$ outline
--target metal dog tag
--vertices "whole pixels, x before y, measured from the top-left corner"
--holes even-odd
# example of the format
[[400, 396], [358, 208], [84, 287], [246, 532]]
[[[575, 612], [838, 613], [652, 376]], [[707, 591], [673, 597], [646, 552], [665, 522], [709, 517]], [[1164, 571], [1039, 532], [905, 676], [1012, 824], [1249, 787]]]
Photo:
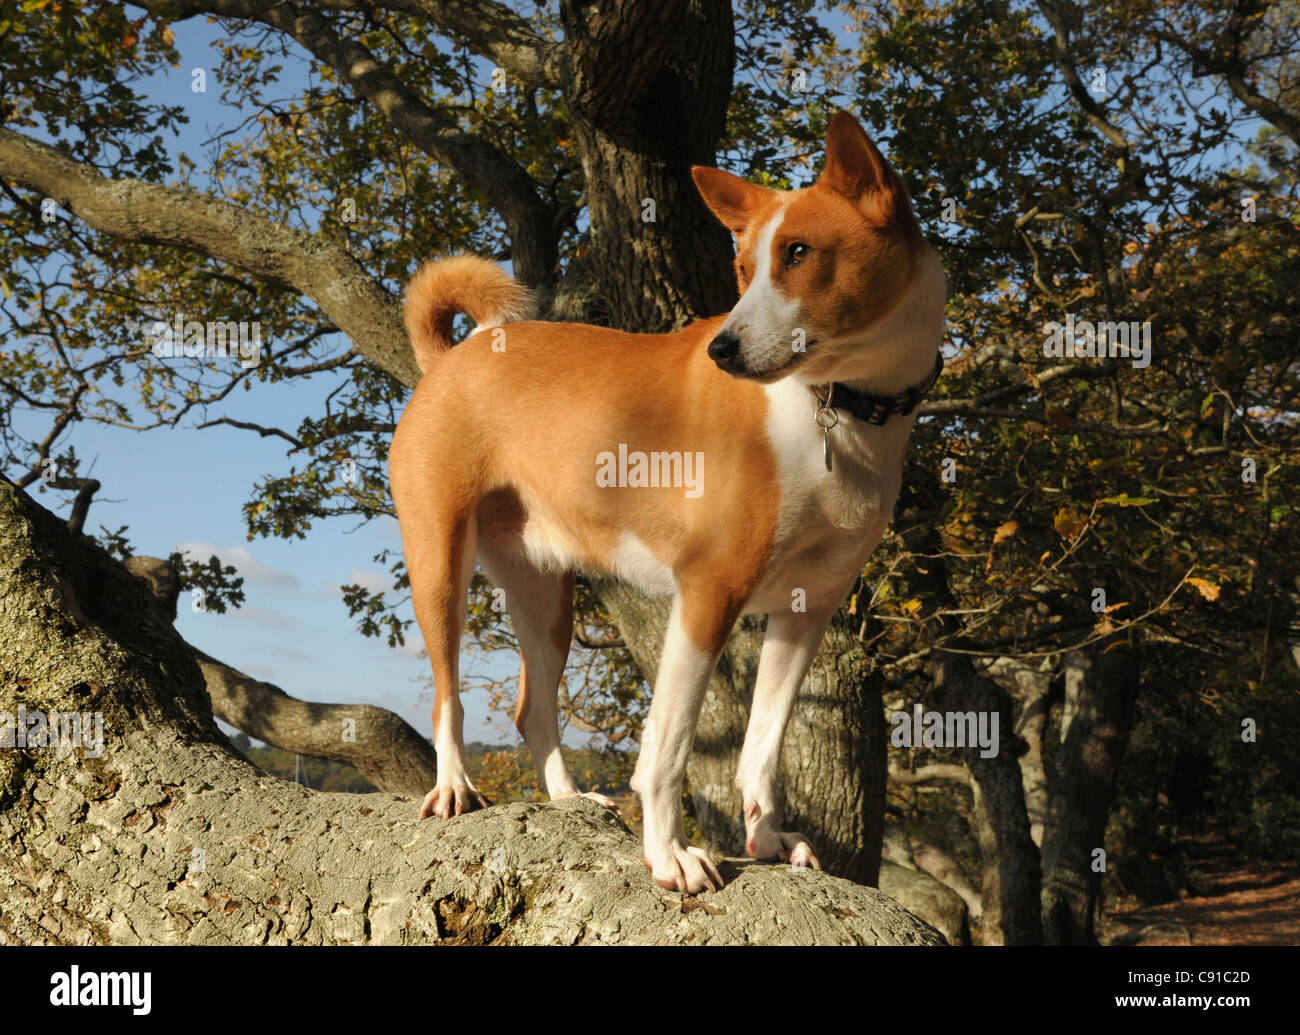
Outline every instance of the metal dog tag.
[[831, 444], [829, 435], [831, 428], [837, 425], [839, 419], [836, 411], [828, 405], [821, 405], [816, 412], [815, 417], [818, 424], [823, 430], [824, 461], [827, 472], [831, 472], [833, 467]]

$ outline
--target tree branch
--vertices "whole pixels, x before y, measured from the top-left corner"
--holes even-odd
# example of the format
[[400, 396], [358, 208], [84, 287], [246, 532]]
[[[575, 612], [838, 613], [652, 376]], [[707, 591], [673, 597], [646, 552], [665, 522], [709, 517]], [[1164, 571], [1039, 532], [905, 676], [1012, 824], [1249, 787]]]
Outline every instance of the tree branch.
[[916, 785], [941, 780], [956, 782], [969, 787], [971, 780], [970, 769], [958, 764], [937, 763], [922, 766], [914, 770], [889, 769], [889, 779], [908, 785]]
[[73, 502], [72, 510], [67, 523], [69, 531], [78, 534], [82, 533], [89, 508], [95, 494], [101, 488], [101, 484], [97, 479], [87, 478], [57, 477], [48, 482], [51, 488], [66, 490], [77, 489], [77, 494]]
[[[1155, 31], [1154, 36], [1181, 49], [1192, 61], [1194, 70], [1220, 76], [1235, 96], [1245, 107], [1283, 132], [1296, 144], [1300, 146], [1300, 116], [1272, 98], [1265, 97], [1247, 78], [1248, 70], [1239, 53], [1227, 56], [1197, 46], [1188, 40], [1166, 31]], [[1234, 13], [1234, 20], [1240, 15]]]
[[282, 438], [293, 446], [295, 451], [300, 451], [305, 448], [303, 443], [297, 438], [279, 428], [270, 428], [251, 422], [240, 421], [227, 417], [222, 417], [196, 425], [200, 430], [224, 424], [241, 429], [255, 431], [262, 437], [278, 436]]
[[49, 196], [97, 230], [123, 240], [184, 248], [226, 262], [273, 284], [287, 286], [312, 299], [370, 360], [409, 386], [418, 382], [419, 372], [404, 329], [397, 300], [345, 250], [314, 235], [264, 220], [233, 204], [187, 190], [128, 179], [112, 180], [42, 143], [0, 127], [0, 177]]
[[1060, 67], [1068, 89], [1092, 126], [1127, 157], [1131, 151], [1131, 146], [1125, 134], [1106, 118], [1104, 111], [1096, 102], [1079, 77], [1076, 65], [1070, 51], [1070, 38], [1064, 5], [1054, 0], [1038, 0], [1038, 6], [1053, 29], [1053, 52], [1056, 63]]
[[436, 756], [431, 744], [395, 712], [370, 704], [336, 704], [300, 701], [272, 684], [251, 677], [196, 649], [195, 653], [212, 702], [213, 714], [246, 734], [290, 752], [351, 765], [382, 791], [421, 799], [436, 784]]
[[[214, 715], [247, 734], [290, 752], [351, 765], [382, 791], [421, 798], [436, 783], [436, 756], [431, 744], [399, 716], [389, 710], [371, 705], [328, 704], [298, 700], [274, 685], [249, 676], [191, 646], [205, 680]], [[128, 572], [145, 582], [167, 616], [174, 621], [180, 585], [175, 569], [166, 559], [135, 555], [124, 562]]]
[[441, 164], [453, 168], [469, 187], [481, 193], [506, 222], [516, 277], [533, 287], [553, 287], [557, 254], [550, 207], [542, 200], [537, 183], [515, 162], [480, 136], [463, 132], [452, 115], [430, 105], [391, 72], [363, 45], [344, 38], [328, 20], [311, 9], [299, 10], [278, 0], [139, 0], [142, 6], [160, 16], [182, 18], [204, 13], [259, 22], [287, 34], [339, 75], [340, 79], [377, 110], [407, 140]]
[[1049, 368], [1022, 382], [997, 388], [972, 397], [936, 400], [922, 404], [918, 411], [918, 416], [932, 416], [972, 412], [995, 403], [1003, 402], [1035, 392], [1043, 386], [1061, 378], [1103, 379], [1113, 375], [1116, 368], [1114, 362], [1108, 361], [1090, 364], [1064, 364]]
[[490, 0], [318, 0], [314, 6], [326, 9], [366, 12], [384, 10], [422, 16], [441, 29], [461, 40], [475, 52], [487, 57], [526, 86], [559, 90], [564, 83], [567, 54], [563, 44], [549, 41], [537, 33], [529, 23], [505, 5]]

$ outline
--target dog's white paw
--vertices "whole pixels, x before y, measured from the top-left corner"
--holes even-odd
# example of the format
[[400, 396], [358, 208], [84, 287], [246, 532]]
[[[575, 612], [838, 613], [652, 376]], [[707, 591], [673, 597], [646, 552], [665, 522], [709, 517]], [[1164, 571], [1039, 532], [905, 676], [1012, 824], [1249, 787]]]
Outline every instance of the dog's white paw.
[[751, 802], [745, 805], [745, 816], [747, 829], [746, 850], [751, 857], [760, 861], [771, 861], [788, 862], [795, 868], [821, 869], [820, 862], [813, 849], [802, 833], [777, 830], [772, 816], [763, 814], [757, 803]]
[[596, 802], [612, 812], [621, 820], [623, 816], [621, 810], [615, 801], [607, 796], [594, 791], [584, 792], [573, 791], [566, 793], [558, 793], [553, 796], [553, 800], [558, 800], [570, 797], [583, 797]]
[[418, 814], [418, 819], [422, 820], [434, 815], [447, 819], [480, 809], [490, 807], [490, 802], [465, 778], [451, 781], [445, 786], [440, 783], [425, 797]]
[[656, 849], [646, 846], [645, 865], [657, 883], [665, 889], [694, 894], [707, 890], [715, 891], [723, 888], [724, 882], [712, 860], [702, 849], [682, 842], [668, 844]]

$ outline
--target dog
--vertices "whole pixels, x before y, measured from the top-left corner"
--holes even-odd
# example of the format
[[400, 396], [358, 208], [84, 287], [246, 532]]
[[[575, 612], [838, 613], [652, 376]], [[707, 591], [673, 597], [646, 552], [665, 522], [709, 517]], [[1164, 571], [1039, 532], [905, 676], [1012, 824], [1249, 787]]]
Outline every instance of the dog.
[[[673, 602], [632, 786], [644, 806], [644, 862], [660, 886], [692, 894], [724, 884], [712, 858], [685, 838], [680, 789], [707, 683], [734, 624], [743, 613], [769, 615], [736, 785], [743, 791], [746, 850], [753, 858], [821, 868], [805, 836], [782, 828], [778, 814], [778, 757], [795, 698], [828, 626], [885, 531], [900, 488], [903, 457], [917, 407], [940, 372], [946, 284], [939, 258], [925, 240], [902, 181], [854, 118], [839, 111], [829, 125], [824, 170], [811, 187], [790, 191], [771, 190], [715, 168], [695, 167], [692, 175], [705, 203], [737, 239], [735, 267], [740, 297], [732, 311], [665, 334], [635, 334], [590, 325], [529, 321], [529, 293], [495, 264], [469, 255], [428, 262], [412, 277], [405, 300], [405, 323], [423, 374], [394, 433], [388, 467], [416, 616], [437, 683], [433, 718], [439, 774], [418, 815], [448, 818], [489, 804], [467, 775], [458, 679], [459, 647], [475, 559], [504, 595], [522, 655], [516, 721], [551, 799], [581, 794], [560, 753], [556, 698], [571, 639], [574, 572], [604, 571]], [[453, 319], [462, 312], [478, 325], [453, 348]]]

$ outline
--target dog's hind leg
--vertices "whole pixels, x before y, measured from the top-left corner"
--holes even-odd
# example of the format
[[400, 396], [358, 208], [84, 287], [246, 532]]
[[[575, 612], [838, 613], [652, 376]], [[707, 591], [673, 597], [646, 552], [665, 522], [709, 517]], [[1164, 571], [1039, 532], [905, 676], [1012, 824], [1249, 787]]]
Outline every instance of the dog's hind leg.
[[[537, 570], [521, 553], [485, 542], [479, 551], [484, 570], [493, 583], [504, 591], [505, 608], [510, 615], [522, 657], [515, 722], [534, 760], [543, 792], [553, 800], [582, 794], [565, 764], [559, 738], [557, 703], [558, 690], [571, 644], [572, 630], [574, 575]], [[592, 791], [584, 795], [618, 812], [612, 799]]]
[[400, 425], [390, 450], [390, 483], [400, 526], [413, 607], [427, 649], [435, 683], [433, 718], [437, 764], [437, 784], [424, 800], [418, 813], [421, 819], [435, 814], [445, 819], [489, 805], [469, 779], [463, 731], [464, 713], [460, 698], [459, 675], [460, 640], [467, 609], [468, 584], [474, 568], [477, 534], [474, 519], [475, 491], [468, 473], [449, 466], [438, 471], [427, 462], [427, 454], [415, 452], [418, 433]]
[[469, 779], [464, 738], [464, 710], [460, 699], [459, 672], [460, 641], [466, 615], [468, 588], [475, 561], [475, 531], [472, 521], [463, 520], [451, 526], [434, 542], [420, 541], [405, 548], [413, 602], [433, 671], [436, 691], [433, 718], [437, 759], [437, 784], [423, 802], [418, 816], [422, 819], [432, 815], [447, 818], [490, 805]]

